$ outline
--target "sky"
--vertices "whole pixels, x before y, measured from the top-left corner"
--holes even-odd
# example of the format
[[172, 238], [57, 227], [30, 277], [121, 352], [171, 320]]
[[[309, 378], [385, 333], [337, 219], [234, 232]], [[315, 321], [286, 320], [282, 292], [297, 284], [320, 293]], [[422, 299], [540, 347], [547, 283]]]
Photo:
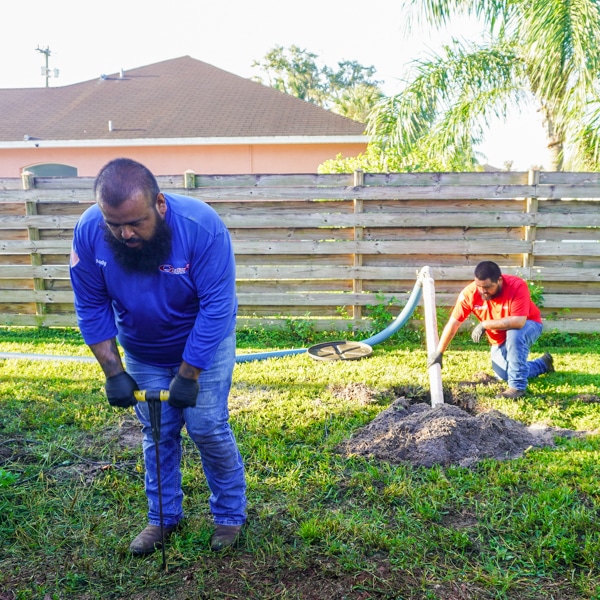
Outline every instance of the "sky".
[[[317, 63], [334, 67], [342, 60], [354, 60], [365, 66], [373, 66], [386, 94], [399, 92], [410, 62], [436, 50], [452, 37], [475, 39], [480, 31], [474, 22], [460, 21], [440, 34], [426, 26], [416, 26], [406, 32], [406, 16], [397, 0], [304, 0], [300, 2], [277, 0], [171, 0], [159, 3], [154, 0], [104, 0], [92, 3], [81, 0], [29, 0], [26, 4], [2, 0], [0, 11], [1, 34], [0, 39], [0, 88], [43, 87], [46, 83], [41, 71], [47, 56], [36, 49], [50, 50], [48, 61], [51, 74], [58, 68], [59, 76], [48, 81], [51, 87], [68, 85], [186, 55], [246, 78], [261, 75], [260, 70], [251, 66], [254, 60], [260, 61], [274, 47], [296, 45], [318, 56]], [[538, 115], [532, 108], [514, 112], [507, 125], [495, 125], [479, 148], [488, 163], [500, 168], [512, 160], [512, 170], [524, 170], [547, 162], [543, 129]]]

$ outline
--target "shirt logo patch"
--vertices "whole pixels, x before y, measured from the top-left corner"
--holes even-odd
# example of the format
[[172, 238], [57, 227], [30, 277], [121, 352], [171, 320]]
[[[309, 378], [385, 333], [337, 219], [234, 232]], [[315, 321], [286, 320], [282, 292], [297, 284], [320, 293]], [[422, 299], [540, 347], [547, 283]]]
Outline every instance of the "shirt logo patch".
[[73, 267], [77, 265], [80, 259], [74, 247], [72, 247], [70, 255], [70, 266]]
[[188, 273], [190, 267], [189, 263], [182, 267], [175, 267], [171, 265], [163, 265], [159, 266], [159, 270], [164, 273], [172, 274], [177, 275], [184, 275]]

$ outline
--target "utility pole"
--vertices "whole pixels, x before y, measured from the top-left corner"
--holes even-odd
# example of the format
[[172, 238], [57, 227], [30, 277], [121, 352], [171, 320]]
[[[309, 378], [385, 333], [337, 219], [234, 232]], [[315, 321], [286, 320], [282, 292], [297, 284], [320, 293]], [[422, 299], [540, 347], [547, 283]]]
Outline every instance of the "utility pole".
[[[50, 70], [49, 67], [49, 57], [51, 54], [51, 49], [47, 46], [44, 50], [38, 46], [35, 50], [45, 55], [45, 68], [44, 65], [41, 69], [42, 76], [46, 77], [45, 78], [45, 87], [49, 87]], [[59, 69], [54, 69], [54, 77], [58, 77], [59, 73]]]

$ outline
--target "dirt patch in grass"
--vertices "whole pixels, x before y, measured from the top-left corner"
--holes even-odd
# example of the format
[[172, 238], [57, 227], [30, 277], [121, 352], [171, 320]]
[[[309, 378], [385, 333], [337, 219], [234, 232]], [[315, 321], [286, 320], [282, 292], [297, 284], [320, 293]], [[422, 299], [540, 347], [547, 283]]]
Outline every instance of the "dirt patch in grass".
[[453, 389], [444, 389], [444, 404], [432, 407], [428, 394], [420, 390], [401, 388], [392, 390], [396, 398], [390, 406], [338, 447], [339, 451], [347, 456], [356, 455], [379, 459], [396, 464], [406, 462], [417, 466], [454, 465], [469, 467], [484, 459], [508, 460], [521, 457], [528, 449], [536, 447], [554, 446], [556, 437], [569, 437], [582, 436], [587, 433], [539, 425], [526, 426], [496, 410], [478, 411], [476, 385], [497, 383], [493, 378], [480, 374], [471, 382], [462, 382]]
[[[223, 558], [211, 558], [191, 568], [177, 570], [178, 582], [173, 582], [164, 590], [146, 590], [137, 594], [127, 594], [127, 600], [222, 600], [245, 599], [312, 600], [421, 600], [425, 597], [438, 600], [490, 600], [497, 597], [497, 593], [475, 582], [463, 581], [445, 581], [433, 578], [423, 587], [424, 572], [420, 568], [405, 570], [396, 568], [383, 556], [374, 557], [365, 563], [363, 568], [350, 569], [341, 567], [332, 557], [315, 555], [308, 565], [284, 565], [273, 559], [258, 560], [253, 556], [237, 553]], [[511, 587], [510, 596], [511, 600], [534, 600], [551, 597], [557, 600], [575, 600], [580, 597], [567, 581], [558, 583], [537, 578], [535, 584], [526, 580]], [[126, 600], [123, 596], [114, 596], [114, 600]]]
[[369, 387], [365, 383], [353, 382], [347, 385], [341, 384], [332, 384], [329, 388], [330, 393], [334, 396], [338, 398], [362, 405], [366, 405], [378, 403], [386, 394]]
[[419, 590], [420, 581], [413, 574], [392, 568], [388, 560], [382, 557], [364, 565], [362, 569], [344, 569], [332, 557], [316, 555], [308, 564], [284, 565], [274, 559], [257, 560], [256, 556], [237, 553], [221, 558], [212, 558], [194, 567], [179, 571], [181, 584], [169, 586], [169, 591], [146, 591], [142, 593], [127, 596], [127, 600], [160, 600], [167, 598], [174, 600], [214, 600], [253, 599], [264, 598], [298, 600], [363, 600], [423, 597], [419, 594], [413, 596], [411, 590]]
[[599, 395], [591, 394], [582, 394], [580, 395], [574, 396], [574, 400], [577, 401], [584, 403], [590, 404], [591, 403], [600, 403], [600, 397]]
[[120, 448], [141, 449], [142, 437], [141, 425], [135, 416], [129, 415], [122, 423], [118, 431], [118, 435], [117, 442]]

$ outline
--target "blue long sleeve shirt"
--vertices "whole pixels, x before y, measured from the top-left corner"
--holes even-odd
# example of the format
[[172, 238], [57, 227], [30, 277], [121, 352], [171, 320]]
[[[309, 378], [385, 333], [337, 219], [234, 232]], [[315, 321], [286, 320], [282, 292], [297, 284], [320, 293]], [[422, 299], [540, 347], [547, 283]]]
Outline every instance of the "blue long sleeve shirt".
[[116, 261], [104, 238], [105, 226], [100, 209], [96, 204], [85, 211], [75, 228], [71, 256], [70, 276], [75, 296], [75, 306], [79, 327], [85, 341], [89, 346], [116, 337], [125, 351], [140, 361], [153, 366], [178, 366], [182, 360], [203, 371], [211, 366], [218, 344], [234, 330], [237, 308], [235, 285], [235, 261], [229, 232], [216, 212], [203, 201], [181, 195], [165, 194], [167, 205], [165, 219], [172, 232], [172, 249], [169, 258], [152, 274], [125, 272]]

